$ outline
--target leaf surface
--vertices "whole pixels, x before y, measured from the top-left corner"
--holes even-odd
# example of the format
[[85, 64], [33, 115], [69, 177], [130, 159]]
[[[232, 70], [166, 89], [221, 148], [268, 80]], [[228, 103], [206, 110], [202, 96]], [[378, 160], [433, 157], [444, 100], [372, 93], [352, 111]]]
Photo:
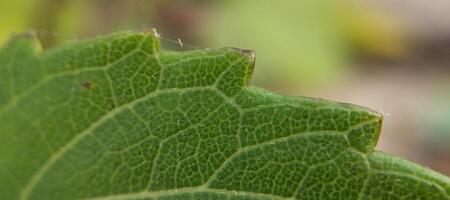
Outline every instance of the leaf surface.
[[22, 35], [13, 39], [0, 50], [0, 199], [250, 199], [254, 200], [269, 199], [450, 199], [450, 182], [447, 177], [404, 160], [374, 151], [383, 119], [379, 113], [358, 106], [304, 97], [290, 97], [248, 86], [255, 60], [254, 52], [230, 48], [181, 52], [161, 51], [158, 39], [147, 33], [122, 32], [90, 40], [71, 42], [42, 52], [35, 38]]

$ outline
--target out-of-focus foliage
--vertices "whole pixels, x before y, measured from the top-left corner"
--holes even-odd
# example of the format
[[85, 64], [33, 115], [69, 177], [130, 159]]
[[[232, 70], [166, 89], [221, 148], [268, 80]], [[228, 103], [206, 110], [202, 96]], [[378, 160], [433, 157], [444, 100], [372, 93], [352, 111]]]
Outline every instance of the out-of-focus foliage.
[[[208, 46], [238, 46], [256, 50], [261, 60], [255, 75], [257, 83], [264, 81], [266, 86], [275, 84], [280, 86], [299, 85], [306, 87], [327, 84], [345, 74], [350, 61], [356, 50], [384, 56], [394, 56], [401, 55], [403, 51], [398, 29], [390, 22], [366, 7], [353, 4], [349, 0], [339, 1], [324, 0], [310, 1], [287, 0], [282, 2], [253, 0], [243, 1], [168, 1], [110, 1], [98, 0], [94, 1], [80, 0], [41, 0], [38, 4], [33, 1], [19, 0], [15, 1], [2, 1], [0, 15], [2, 19], [0, 25], [0, 43], [12, 32], [20, 32], [31, 28], [50, 33], [41, 37], [44, 47], [81, 35], [97, 35], [120, 29], [139, 29], [147, 24], [162, 29], [162, 34], [184, 38], [191, 42], [193, 37], [199, 41], [205, 38], [209, 38]], [[202, 18], [203, 22], [211, 18], [208, 26], [198, 26], [197, 18]], [[194, 36], [198, 32], [203, 32], [205, 36]]]
[[[327, 0], [313, 1], [306, 1], [290, 0], [281, 2], [277, 1], [271, 1], [250, 0], [248, 1], [233, 1], [221, 4], [218, 8], [216, 19], [212, 20], [208, 29], [208, 34], [217, 45], [237, 46], [257, 50], [260, 61], [258, 78], [266, 83], [268, 78], [284, 84], [289, 83], [306, 85], [326, 83], [336, 78], [346, 67], [355, 46], [359, 50], [388, 56], [402, 54], [402, 45], [398, 39], [398, 30], [391, 24], [384, 21], [373, 12], [363, 7], [356, 7], [348, 1], [331, 1]], [[368, 19], [372, 23], [367, 23]]]
[[[88, 10], [88, 6], [87, 6], [85, 1], [80, 0], [78, 1], [69, 1], [65, 7], [64, 6], [64, 11], [59, 14], [60, 15], [57, 19], [55, 23], [55, 28], [61, 36], [62, 35], [72, 35], [79, 32], [85, 22], [89, 20], [89, 16], [86, 16], [82, 11]], [[59, 43], [65, 40], [60, 37], [57, 37], [56, 39]]]
[[444, 149], [448, 149], [448, 143], [450, 140], [450, 103], [450, 93], [447, 92], [450, 91], [450, 81], [444, 81], [441, 83], [435, 83], [439, 85], [443, 85], [443, 87], [436, 88], [434, 97], [434, 101], [426, 111], [429, 111], [425, 117], [426, 121], [427, 129], [432, 131], [425, 132], [432, 137], [427, 137], [431, 141], [427, 141], [432, 144], [431, 148], [438, 150]]
[[4, 41], [8, 38], [11, 33], [16, 32], [22, 32], [28, 28], [28, 24], [29, 14], [32, 9], [34, 5], [34, 1], [26, 0], [16, 0], [12, 1], [2, 0], [0, 3], [0, 44], [4, 43]]

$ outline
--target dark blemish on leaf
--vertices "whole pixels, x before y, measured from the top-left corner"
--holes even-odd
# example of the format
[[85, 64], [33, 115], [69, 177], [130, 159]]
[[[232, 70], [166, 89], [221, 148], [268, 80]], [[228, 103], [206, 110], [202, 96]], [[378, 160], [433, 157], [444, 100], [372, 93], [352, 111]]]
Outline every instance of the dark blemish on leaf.
[[236, 48], [232, 47], [232, 49], [249, 58], [249, 59], [253, 66], [255, 63], [255, 52], [253, 50], [243, 49]]
[[81, 84], [83, 85], [81, 85], [83, 88], [88, 90], [92, 88], [93, 86], [93, 84], [91, 82], [87, 81]]
[[230, 48], [238, 52], [239, 52], [244, 55], [251, 56], [253, 56], [254, 52], [255, 51], [247, 49], [243, 49], [232, 47]]
[[250, 54], [254, 54], [254, 51], [253, 50], [245, 49], [240, 49], [241, 52], [245, 54], [252, 55]]

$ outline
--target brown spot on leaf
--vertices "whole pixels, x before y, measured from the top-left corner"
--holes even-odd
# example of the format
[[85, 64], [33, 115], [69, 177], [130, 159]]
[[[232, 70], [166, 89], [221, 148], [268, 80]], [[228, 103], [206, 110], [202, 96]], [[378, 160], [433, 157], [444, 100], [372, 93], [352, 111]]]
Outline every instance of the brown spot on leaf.
[[82, 84], [81, 86], [86, 89], [88, 90], [92, 88], [93, 86], [93, 84], [91, 82], [87, 81], [83, 83]]

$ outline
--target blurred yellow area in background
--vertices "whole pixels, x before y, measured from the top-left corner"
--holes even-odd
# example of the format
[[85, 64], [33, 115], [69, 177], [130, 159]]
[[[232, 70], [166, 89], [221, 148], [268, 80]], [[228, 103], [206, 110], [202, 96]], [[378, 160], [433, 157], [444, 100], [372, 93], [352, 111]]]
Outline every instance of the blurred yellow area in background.
[[[341, 21], [344, 25], [344, 32], [352, 40], [351, 42], [359, 46], [361, 50], [367, 53], [389, 57], [396, 58], [405, 56], [407, 49], [407, 44], [404, 31], [402, 28], [400, 23], [393, 20], [391, 16], [379, 13], [372, 9], [352, 6], [352, 4], [348, 2], [346, 8], [341, 8], [339, 14]], [[341, 3], [341, 5], [346, 3]]]
[[0, 44], [4, 43], [7, 38], [11, 36], [12, 33], [16, 33], [25, 31], [28, 25], [29, 19], [28, 13], [32, 12], [33, 6], [31, 2], [26, 0], [18, 0], [16, 1], [0, 1], [0, 6], [1, 10], [0, 15]]

